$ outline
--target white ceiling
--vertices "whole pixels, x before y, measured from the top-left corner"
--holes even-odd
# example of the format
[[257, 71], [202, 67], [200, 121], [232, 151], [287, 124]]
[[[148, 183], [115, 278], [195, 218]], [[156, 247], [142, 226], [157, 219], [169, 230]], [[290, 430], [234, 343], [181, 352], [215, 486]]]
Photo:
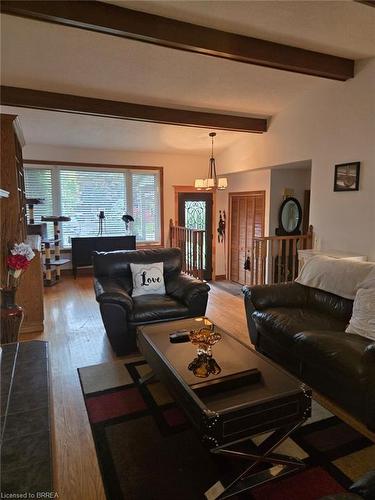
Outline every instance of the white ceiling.
[[[307, 91], [346, 84], [314, 77], [243, 64], [68, 27], [5, 15], [1, 15], [1, 84], [162, 106], [257, 116], [275, 115]], [[176, 1], [172, 2], [154, 1], [113, 2], [114, 3], [191, 22], [348, 57], [364, 58], [375, 55], [375, 9], [350, 1], [298, 1], [243, 1]], [[64, 146], [172, 152], [179, 150], [192, 153], [207, 152], [208, 130], [127, 121], [22, 109], [19, 111], [26, 142]], [[242, 134], [220, 131], [216, 143], [218, 151], [231, 145]]]
[[86, 96], [128, 101], [164, 106], [207, 110], [212, 109], [218, 112], [243, 113], [267, 116], [277, 113], [298, 94], [307, 90], [332, 83], [324, 79], [249, 65], [106, 35], [79, 29], [9, 16], [2, 16], [2, 78], [3, 84], [69, 93]]

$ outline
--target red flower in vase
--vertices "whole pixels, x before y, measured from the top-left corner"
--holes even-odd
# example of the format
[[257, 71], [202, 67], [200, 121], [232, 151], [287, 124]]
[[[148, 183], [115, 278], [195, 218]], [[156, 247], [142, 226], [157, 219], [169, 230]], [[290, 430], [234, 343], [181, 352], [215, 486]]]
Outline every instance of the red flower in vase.
[[24, 255], [21, 255], [18, 254], [14, 255], [9, 255], [7, 258], [7, 264], [10, 269], [17, 270], [26, 270], [30, 263]]

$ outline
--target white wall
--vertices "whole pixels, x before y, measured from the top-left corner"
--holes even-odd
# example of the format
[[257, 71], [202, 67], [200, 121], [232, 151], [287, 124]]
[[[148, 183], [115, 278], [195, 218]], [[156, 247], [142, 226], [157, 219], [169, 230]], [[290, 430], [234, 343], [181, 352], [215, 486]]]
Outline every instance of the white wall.
[[[356, 76], [346, 82], [328, 82], [324, 88], [306, 93], [273, 118], [268, 133], [260, 135], [250, 135], [240, 140], [217, 157], [220, 174], [267, 167], [294, 162], [308, 160], [312, 161], [310, 220], [315, 232], [318, 246], [324, 249], [338, 249], [367, 255], [369, 259], [375, 261], [375, 59], [359, 61], [356, 65]], [[360, 190], [357, 192], [333, 192], [334, 165], [352, 161], [361, 161]]]
[[294, 190], [294, 196], [300, 203], [303, 211], [304, 197], [304, 191], [310, 189], [311, 181], [311, 169], [292, 169], [276, 168], [271, 170], [270, 194], [269, 197], [270, 201], [269, 220], [269, 235], [275, 235], [275, 230], [279, 225], [278, 217], [280, 206], [283, 200], [284, 189], [286, 188]]
[[174, 219], [174, 185], [193, 185], [195, 177], [200, 177], [206, 173], [208, 160], [206, 155], [168, 154], [131, 152], [115, 150], [82, 149], [74, 148], [69, 148], [30, 144], [25, 146], [23, 150], [23, 155], [24, 159], [34, 160], [59, 161], [97, 163], [110, 164], [148, 166], [162, 166], [164, 170], [164, 219], [165, 225], [164, 232], [166, 245], [168, 242], [169, 222], [170, 218]]
[[[265, 233], [267, 236], [269, 228], [270, 195], [270, 169], [262, 169], [264, 170], [250, 171], [228, 175], [228, 189], [224, 191], [217, 191], [216, 208], [216, 227], [218, 222], [219, 210], [225, 210], [227, 217], [226, 245], [219, 243], [216, 244], [216, 257], [215, 274], [221, 276], [226, 274], [228, 245], [229, 238], [228, 199], [229, 193], [233, 193], [249, 191], [257, 191], [264, 190], [266, 193], [265, 220]], [[222, 172], [220, 163], [220, 174]]]

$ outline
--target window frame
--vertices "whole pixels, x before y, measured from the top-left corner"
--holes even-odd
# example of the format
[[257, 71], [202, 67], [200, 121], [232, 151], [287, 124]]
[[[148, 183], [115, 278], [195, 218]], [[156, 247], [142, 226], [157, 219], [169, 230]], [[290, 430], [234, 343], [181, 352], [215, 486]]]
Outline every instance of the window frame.
[[[52, 198], [53, 211], [58, 214], [61, 214], [61, 198], [60, 171], [63, 170], [94, 171], [92, 170], [113, 172], [120, 171], [126, 176], [126, 199], [131, 207], [133, 202], [132, 189], [132, 183], [128, 181], [131, 176], [132, 172], [148, 174], [154, 172], [158, 172], [158, 193], [159, 203], [157, 208], [159, 221], [159, 240], [151, 241], [137, 241], [137, 247], [164, 247], [164, 191], [163, 166], [157, 166], [105, 164], [74, 162], [54, 161], [36, 160], [24, 159], [23, 164], [26, 168], [51, 170]], [[72, 246], [64, 246], [61, 250], [70, 250]]]

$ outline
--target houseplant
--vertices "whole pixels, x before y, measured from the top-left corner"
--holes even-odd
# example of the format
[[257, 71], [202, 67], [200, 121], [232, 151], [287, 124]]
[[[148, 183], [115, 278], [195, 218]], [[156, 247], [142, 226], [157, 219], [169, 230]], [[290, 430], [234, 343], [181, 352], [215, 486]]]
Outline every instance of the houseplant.
[[7, 273], [6, 286], [1, 289], [1, 344], [13, 342], [17, 341], [23, 317], [23, 309], [16, 304], [16, 292], [19, 285], [22, 274], [28, 267], [35, 255], [30, 246], [24, 243], [20, 243], [13, 246], [7, 258]]

